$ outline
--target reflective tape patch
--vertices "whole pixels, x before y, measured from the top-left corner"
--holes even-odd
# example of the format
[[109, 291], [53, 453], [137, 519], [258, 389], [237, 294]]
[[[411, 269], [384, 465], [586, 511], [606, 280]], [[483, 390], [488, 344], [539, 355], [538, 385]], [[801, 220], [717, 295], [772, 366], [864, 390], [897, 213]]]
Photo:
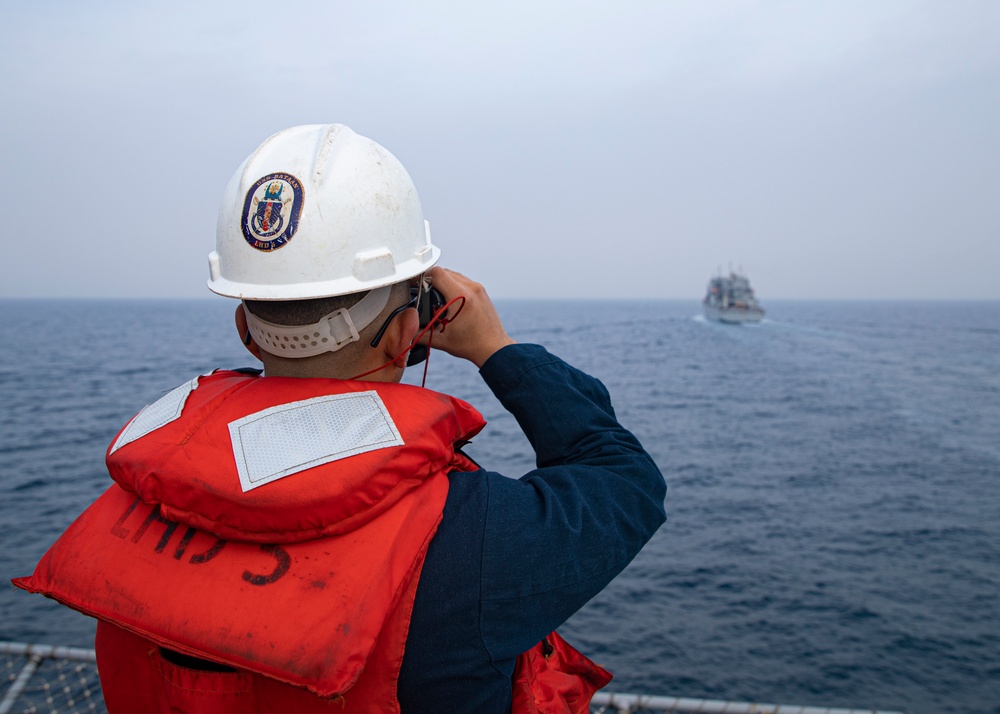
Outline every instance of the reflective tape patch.
[[236, 463], [243, 492], [310, 468], [374, 450], [403, 445], [403, 440], [377, 391], [324, 396], [272, 407], [231, 422], [229, 428]]
[[176, 388], [154, 403], [143, 408], [129, 423], [112, 446], [110, 453], [114, 453], [120, 448], [179, 418], [189, 395], [197, 386], [198, 377]]

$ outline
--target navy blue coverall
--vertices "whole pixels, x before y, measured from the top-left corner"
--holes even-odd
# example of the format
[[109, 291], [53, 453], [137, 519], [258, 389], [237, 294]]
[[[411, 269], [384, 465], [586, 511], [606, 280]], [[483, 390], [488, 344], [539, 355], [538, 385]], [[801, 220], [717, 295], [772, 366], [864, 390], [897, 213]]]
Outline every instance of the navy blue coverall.
[[503, 347], [484, 364], [479, 373], [503, 405], [515, 417], [536, 452], [537, 468], [516, 480], [485, 470], [453, 474], [441, 524], [428, 550], [418, 587], [398, 688], [403, 713], [430, 712], [508, 712], [511, 705], [511, 678], [516, 657], [563, 623], [623, 570], [664, 521], [665, 483], [661, 473], [634, 436], [617, 422], [607, 390], [601, 383], [535, 345], [520, 344]]

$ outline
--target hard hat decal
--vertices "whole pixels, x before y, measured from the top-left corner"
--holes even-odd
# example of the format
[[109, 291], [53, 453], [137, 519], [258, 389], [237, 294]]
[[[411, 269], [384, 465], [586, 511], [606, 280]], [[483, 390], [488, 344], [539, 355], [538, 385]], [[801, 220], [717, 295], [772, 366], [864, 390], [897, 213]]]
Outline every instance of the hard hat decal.
[[281, 247], [288, 243], [296, 232], [303, 205], [303, 191], [301, 182], [295, 177], [286, 173], [273, 173], [260, 178], [247, 192], [242, 213], [242, 231], [245, 239], [249, 245], [260, 251], [269, 252]]

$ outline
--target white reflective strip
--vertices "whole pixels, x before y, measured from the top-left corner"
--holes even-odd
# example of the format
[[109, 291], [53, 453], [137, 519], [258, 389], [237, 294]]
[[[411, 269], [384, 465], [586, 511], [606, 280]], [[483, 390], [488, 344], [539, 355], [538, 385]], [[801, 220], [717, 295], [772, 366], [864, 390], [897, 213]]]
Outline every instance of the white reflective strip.
[[246, 492], [265, 484], [316, 466], [374, 450], [402, 445], [403, 441], [389, 413], [376, 391], [324, 396], [272, 407], [229, 423], [234, 456], [242, 488]]
[[134, 441], [175, 420], [180, 416], [189, 394], [197, 387], [198, 377], [176, 388], [154, 403], [143, 408], [131, 421], [122, 432], [114, 444], [110, 453], [114, 452], [123, 446]]

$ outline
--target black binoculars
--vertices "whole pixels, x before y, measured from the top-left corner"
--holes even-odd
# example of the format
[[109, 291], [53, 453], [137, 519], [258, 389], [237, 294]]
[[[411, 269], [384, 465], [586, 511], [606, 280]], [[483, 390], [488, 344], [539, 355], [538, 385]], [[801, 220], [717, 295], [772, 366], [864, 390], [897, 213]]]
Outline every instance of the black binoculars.
[[[434, 316], [446, 303], [443, 295], [433, 287], [428, 288], [420, 295], [421, 287], [410, 287], [411, 302], [415, 302], [418, 310], [420, 329], [426, 327]], [[422, 362], [427, 358], [428, 348], [423, 345], [415, 345], [411, 348], [407, 361], [407, 365], [412, 366]]]

